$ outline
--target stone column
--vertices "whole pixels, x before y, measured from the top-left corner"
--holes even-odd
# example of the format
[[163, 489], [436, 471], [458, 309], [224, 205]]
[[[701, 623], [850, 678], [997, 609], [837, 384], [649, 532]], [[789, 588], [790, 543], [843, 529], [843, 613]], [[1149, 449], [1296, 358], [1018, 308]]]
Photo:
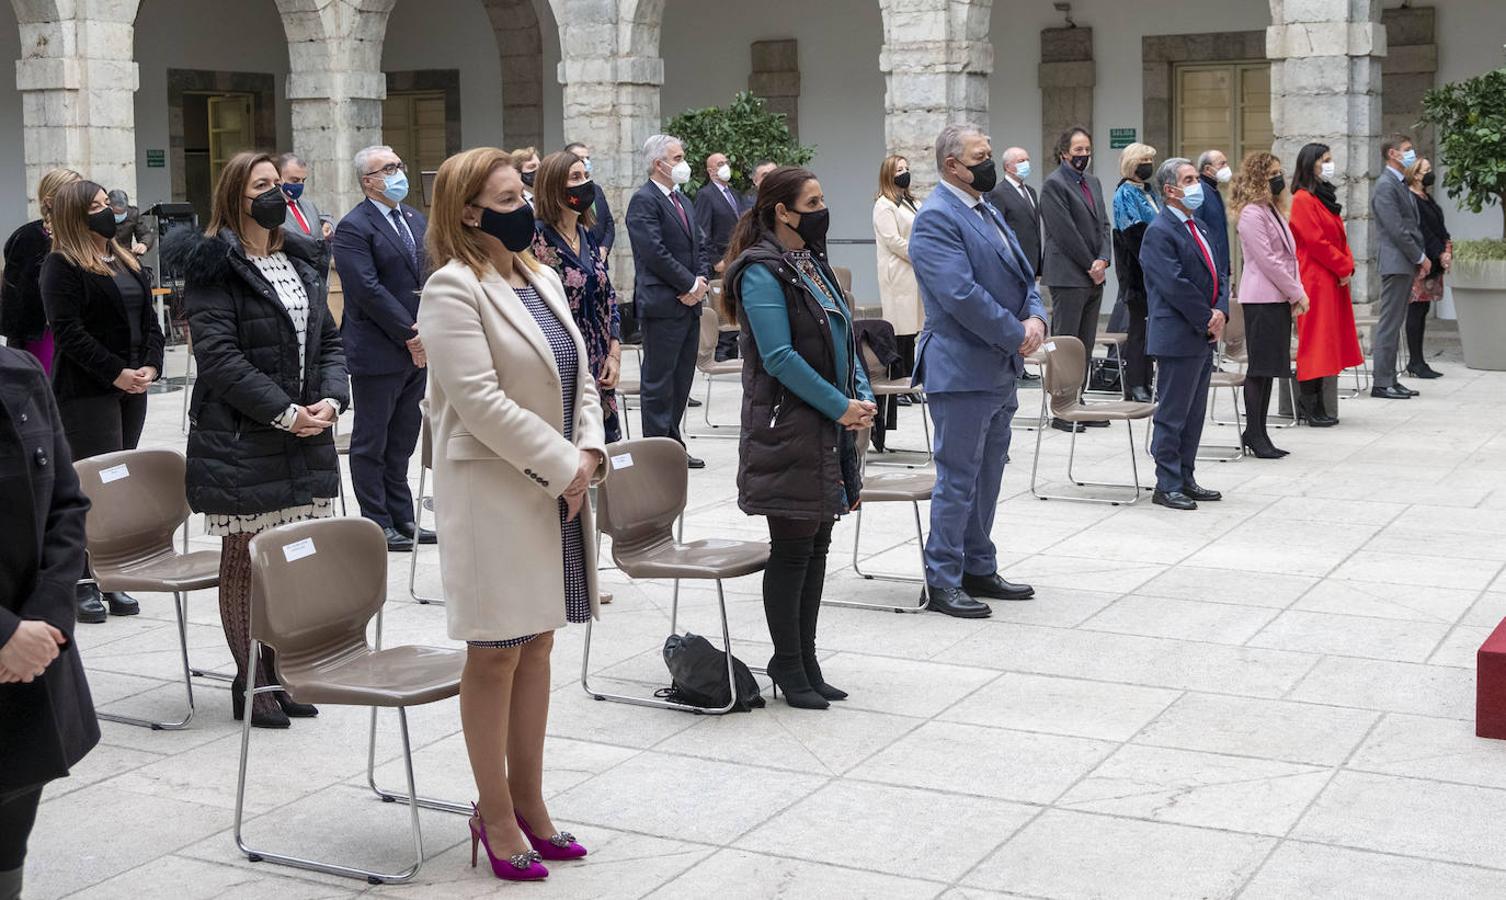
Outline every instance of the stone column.
[[294, 151], [309, 163], [311, 188], [321, 207], [340, 217], [363, 198], [351, 165], [356, 150], [381, 142], [382, 102], [386, 95], [386, 80], [380, 65], [387, 18], [396, 0], [278, 0], [289, 45], [290, 72], [287, 82], [287, 98], [290, 105]]
[[[1061, 163], [1054, 152], [1059, 134], [1076, 125], [1092, 130], [1096, 73], [1093, 45], [1093, 28], [1069, 26], [1048, 28], [1041, 30], [1041, 61], [1037, 70], [1042, 102], [1042, 146], [1035, 158], [1044, 178]], [[1094, 135], [1095, 149], [1101, 159], [1109, 159], [1109, 135]], [[1106, 173], [1101, 165], [1097, 168], [1101, 176], [1111, 173], [1115, 167], [1112, 163]], [[1163, 158], [1170, 153], [1163, 149]]]
[[136, 196], [134, 93], [138, 85], [138, 70], [133, 58], [133, 25], [138, 0], [83, 0], [69, 5], [45, 0], [20, 0], [15, 4], [20, 31], [23, 58], [16, 63], [16, 87], [22, 94], [24, 145], [29, 214], [36, 215], [35, 185], [46, 171], [59, 167], [72, 168], [110, 189], [120, 188]]
[[986, 130], [989, 126], [988, 77], [992, 70], [993, 48], [988, 36], [991, 0], [880, 0], [886, 39], [880, 53], [880, 68], [886, 77], [885, 128], [887, 151], [905, 156], [910, 161], [914, 193], [923, 197], [937, 182], [933, 144], [941, 129], [951, 122], [970, 122]]
[[768, 111], [784, 115], [792, 137], [797, 141], [799, 136], [799, 99], [801, 87], [797, 39], [779, 39], [756, 41], [751, 44], [751, 70], [748, 81], [748, 91], [765, 100]]
[[563, 131], [565, 141], [581, 141], [592, 147], [593, 178], [604, 188], [618, 226], [612, 258], [613, 282], [621, 301], [630, 299], [633, 285], [631, 251], [624, 220], [629, 196], [647, 179], [647, 169], [640, 156], [644, 140], [661, 129], [660, 92], [665, 70], [658, 52], [663, 0], [552, 0], [560, 30], [561, 54], [558, 76], [563, 87]]
[[542, 148], [543, 138], [543, 49], [538, 16], [531, 0], [485, 0], [485, 7], [493, 27], [501, 61], [502, 93], [502, 139], [506, 148], [537, 147], [544, 156], [556, 148]]
[[1369, 204], [1372, 182], [1382, 167], [1379, 155], [1382, 59], [1387, 53], [1386, 33], [1380, 22], [1380, 0], [1271, 0], [1272, 24], [1267, 31], [1267, 55], [1271, 62], [1271, 113], [1276, 138], [1273, 152], [1284, 160], [1294, 160], [1302, 145], [1316, 141], [1331, 146], [1337, 172], [1336, 186], [1344, 211], [1349, 238], [1358, 266], [1350, 291], [1356, 304], [1375, 300], [1380, 280], [1374, 276], [1376, 241], [1371, 227]]

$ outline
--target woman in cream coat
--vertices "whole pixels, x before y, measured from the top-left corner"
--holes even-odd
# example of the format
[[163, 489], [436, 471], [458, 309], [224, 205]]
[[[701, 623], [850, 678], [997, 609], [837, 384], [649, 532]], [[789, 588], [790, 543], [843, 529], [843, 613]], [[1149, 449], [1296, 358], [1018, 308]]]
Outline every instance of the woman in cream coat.
[[873, 207], [873, 224], [876, 238], [879, 292], [884, 319], [893, 325], [899, 344], [899, 350], [907, 369], [913, 369], [916, 336], [924, 328], [924, 312], [909, 255], [909, 240], [916, 213], [916, 203], [910, 191], [910, 173], [907, 160], [900, 156], [888, 156], [881, 165], [879, 177], [880, 190]]
[[471, 825], [473, 842], [484, 841], [497, 878], [532, 881], [549, 874], [539, 862], [585, 856], [584, 848], [554, 828], [542, 795], [544, 734], [548, 711], [553, 630], [596, 614], [597, 593], [593, 527], [586, 489], [605, 474], [605, 449], [601, 409], [589, 361], [557, 276], [524, 253], [535, 233], [532, 211], [523, 200], [523, 182], [505, 152], [485, 147], [450, 157], [438, 171], [427, 239], [429, 259], [438, 267], [424, 287], [417, 325], [429, 358], [428, 412], [436, 451], [434, 464], [437, 526], [446, 536], [439, 546], [450, 637], [469, 642], [460, 695], [463, 730], [480, 798]]

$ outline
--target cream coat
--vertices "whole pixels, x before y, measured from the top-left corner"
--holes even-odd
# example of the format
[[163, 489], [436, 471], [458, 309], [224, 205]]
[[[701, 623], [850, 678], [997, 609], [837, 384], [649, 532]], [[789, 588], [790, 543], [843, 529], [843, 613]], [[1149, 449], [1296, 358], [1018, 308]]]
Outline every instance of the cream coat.
[[874, 202], [873, 223], [877, 247], [877, 271], [880, 297], [884, 319], [890, 322], [898, 335], [916, 334], [924, 328], [924, 312], [909, 254], [909, 241], [916, 213], [907, 206], [881, 196]]
[[[528, 279], [576, 340], [579, 362], [576, 393], [574, 443], [565, 440], [560, 381], [546, 337], [510, 286], [495, 271], [480, 279], [464, 264], [453, 260], [430, 276], [423, 290], [418, 319], [429, 361], [428, 408], [434, 452], [435, 511], [449, 634], [455, 640], [504, 640], [556, 629], [566, 624], [562, 546], [557, 503], [576, 472], [580, 448], [605, 452], [602, 412], [586, 353], [556, 274], [545, 266]], [[584, 535], [585, 565], [593, 616], [597, 613], [597, 584], [593, 519], [587, 503], [580, 513]]]

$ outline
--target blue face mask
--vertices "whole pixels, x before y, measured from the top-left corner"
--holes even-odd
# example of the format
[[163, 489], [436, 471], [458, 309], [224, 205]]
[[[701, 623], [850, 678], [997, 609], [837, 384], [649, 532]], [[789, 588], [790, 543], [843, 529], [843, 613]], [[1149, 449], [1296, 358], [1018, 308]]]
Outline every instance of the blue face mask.
[[591, 159], [587, 157], [582, 160], [586, 175], [591, 175], [593, 170]]
[[383, 193], [385, 197], [395, 203], [399, 203], [407, 196], [409, 189], [409, 183], [405, 172], [400, 171], [385, 178]]
[[1018, 162], [1015, 173], [1015, 177], [1022, 182], [1027, 179], [1031, 173], [1031, 166], [1029, 160]]
[[1415, 149], [1410, 148], [1402, 153], [1401, 162], [1403, 168], [1410, 168], [1415, 165], [1417, 158], [1417, 154]]
[[305, 185], [302, 183], [283, 183], [282, 190], [289, 200], [295, 201], [299, 199], [304, 190]]
[[127, 213], [114, 213], [114, 221], [118, 224], [123, 223], [127, 217]]
[[1204, 199], [1203, 186], [1200, 181], [1190, 185], [1180, 187], [1183, 193], [1182, 202], [1189, 210], [1197, 210], [1203, 203]]

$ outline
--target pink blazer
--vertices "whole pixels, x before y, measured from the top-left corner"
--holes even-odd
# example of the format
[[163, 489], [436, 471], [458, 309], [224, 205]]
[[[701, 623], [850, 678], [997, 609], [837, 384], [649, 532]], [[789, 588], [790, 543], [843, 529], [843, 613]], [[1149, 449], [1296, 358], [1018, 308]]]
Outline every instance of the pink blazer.
[[1295, 240], [1287, 222], [1268, 206], [1251, 204], [1243, 208], [1239, 216], [1237, 227], [1243, 258], [1243, 269], [1237, 292], [1237, 300], [1242, 304], [1287, 302], [1296, 303], [1304, 294], [1299, 274]]

